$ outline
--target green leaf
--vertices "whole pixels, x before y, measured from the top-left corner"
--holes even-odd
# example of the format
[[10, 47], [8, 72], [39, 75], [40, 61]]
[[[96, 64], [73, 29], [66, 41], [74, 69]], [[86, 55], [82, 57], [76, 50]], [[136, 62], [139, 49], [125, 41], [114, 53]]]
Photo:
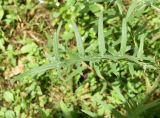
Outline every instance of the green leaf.
[[55, 32], [53, 40], [53, 48], [54, 54], [56, 58], [57, 61], [61, 60], [60, 59], [58, 50], [59, 44], [59, 35], [62, 24], [62, 23], [61, 21], [58, 27], [58, 30]]
[[76, 0], [67, 0], [67, 4], [66, 2], [67, 6], [71, 6], [75, 4]]
[[98, 117], [98, 114], [92, 112], [87, 110], [82, 110], [82, 112], [83, 112], [91, 117]]
[[160, 99], [156, 99], [158, 100], [154, 100], [154, 101], [149, 103], [145, 105], [144, 106], [144, 111], [154, 107], [160, 105]]
[[92, 0], [91, 2], [93, 3], [98, 2], [103, 2], [103, 0]]
[[82, 40], [81, 36], [78, 30], [77, 26], [75, 22], [72, 22], [72, 26], [74, 30], [76, 38], [77, 45], [78, 51], [81, 56], [84, 56], [85, 54], [85, 53]]
[[118, 7], [120, 13], [122, 16], [123, 10], [123, 4], [121, 0], [116, 0], [116, 3]]
[[92, 97], [93, 98], [91, 99], [94, 103], [95, 104], [99, 105], [98, 106], [98, 115], [102, 116], [105, 114], [103, 113], [110, 112], [111, 112], [113, 108], [114, 107], [110, 104], [108, 104], [104, 101], [103, 100], [103, 96], [101, 94], [97, 93]]
[[70, 110], [62, 100], [60, 103], [60, 107], [62, 111], [64, 114], [65, 118], [73, 118]]
[[128, 82], [127, 85], [129, 89], [130, 90], [136, 93], [138, 93], [138, 92], [134, 87], [131, 82]]
[[114, 109], [113, 108], [112, 112], [115, 118], [125, 118], [125, 116], [124, 116], [118, 111]]
[[92, 3], [89, 7], [90, 10], [94, 13], [95, 13], [99, 12], [103, 10], [103, 6], [99, 4], [95, 3], [93, 5]]
[[84, 68], [82, 67], [80, 67], [74, 70], [72, 70], [72, 71], [68, 76], [66, 81], [68, 82], [72, 82], [70, 81], [77, 75], [81, 75], [82, 72]]
[[146, 35], [146, 34], [141, 35], [143, 36], [139, 36], [141, 37], [140, 40], [140, 44], [139, 49], [137, 55], [138, 58], [142, 58], [143, 56], [143, 51], [144, 43], [144, 39]]
[[99, 65], [98, 67], [95, 63], [93, 66], [94, 66], [95, 71], [99, 78], [100, 77], [101, 79], [105, 79], [102, 75], [100, 70]]
[[52, 41], [52, 38], [50, 34], [49, 36], [49, 32], [48, 34], [45, 30], [44, 32], [45, 36], [46, 37], [48, 41], [47, 42], [47, 46], [50, 50], [53, 46], [52, 43], [53, 45]]
[[126, 19], [128, 22], [130, 18], [133, 17], [133, 11], [134, 13], [136, 6], [137, 8], [138, 0], [133, 0], [130, 6], [129, 7], [126, 17]]
[[153, 100], [155, 101], [146, 104], [142, 103], [145, 102], [143, 100], [139, 103], [137, 105], [136, 101], [134, 104], [134, 101], [132, 101], [129, 103], [127, 104], [131, 107], [129, 108], [127, 108], [127, 110], [126, 108], [127, 114], [124, 118], [142, 118], [140, 117], [145, 111], [146, 113], [146, 110], [153, 108], [156, 106], [158, 106], [160, 104], [160, 100], [159, 99], [157, 100]]
[[16, 14], [10, 14], [6, 15], [7, 18], [5, 20], [6, 23], [9, 24], [12, 22], [14, 22], [16, 20], [17, 16]]
[[0, 21], [2, 19], [4, 14], [4, 11], [1, 5], [0, 8]]
[[16, 118], [15, 115], [14, 111], [10, 110], [7, 110], [5, 113], [5, 118]]
[[39, 73], [44, 72], [51, 69], [56, 68], [61, 64], [58, 63], [51, 63], [49, 64], [45, 64], [41, 66], [37, 67], [34, 68], [29, 70], [30, 71], [27, 71], [19, 75], [14, 77], [16, 80], [22, 80], [25, 76], [34, 75]]
[[14, 107], [14, 111], [17, 117], [20, 116], [22, 106], [21, 108], [21, 105], [18, 105]]
[[111, 63], [110, 65], [111, 69], [111, 73], [112, 71], [117, 77], [118, 75], [119, 74], [117, 70], [117, 66], [116, 63]]
[[134, 72], [135, 74], [134, 68], [134, 64], [132, 63], [127, 64], [129, 65], [129, 71], [133, 78]]
[[0, 38], [0, 49], [3, 51], [5, 51], [5, 47], [4, 44], [5, 42], [3, 38]]
[[99, 51], [101, 56], [103, 56], [104, 55], [106, 51], [105, 44], [104, 34], [103, 27], [103, 13], [102, 10], [99, 14], [98, 27], [98, 37]]
[[3, 96], [4, 98], [7, 102], [11, 102], [14, 101], [14, 97], [12, 93], [9, 91], [5, 91], [7, 92], [4, 92]]
[[40, 116], [43, 118], [48, 118], [48, 117], [44, 110], [43, 109], [39, 109]]
[[125, 103], [126, 101], [125, 97], [123, 96], [121, 92], [119, 87], [115, 87], [113, 88], [116, 93], [117, 97], [123, 102]]
[[65, 31], [62, 36], [62, 38], [66, 41], [67, 41], [73, 38], [74, 37], [74, 33], [70, 31], [69, 32]]
[[126, 51], [127, 47], [127, 22], [125, 18], [124, 18], [122, 22], [122, 31], [121, 44], [120, 51], [122, 55], [124, 55]]
[[38, 47], [34, 42], [27, 44], [23, 46], [20, 50], [20, 51], [22, 54], [27, 53], [31, 53], [32, 55], [35, 51], [36, 53], [36, 51]]

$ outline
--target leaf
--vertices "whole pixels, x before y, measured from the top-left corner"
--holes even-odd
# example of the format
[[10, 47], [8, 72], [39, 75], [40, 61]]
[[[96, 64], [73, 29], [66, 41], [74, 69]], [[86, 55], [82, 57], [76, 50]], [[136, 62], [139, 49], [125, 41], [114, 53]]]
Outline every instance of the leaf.
[[22, 109], [21, 105], [18, 105], [14, 107], [14, 111], [17, 117], [19, 117], [21, 112], [21, 107]]
[[92, 3], [89, 7], [90, 11], [94, 13], [101, 12], [99, 11], [103, 10], [103, 6], [99, 4], [95, 3], [93, 5]]
[[22, 54], [27, 53], [31, 53], [32, 54], [36, 51], [38, 46], [34, 43], [32, 43], [34, 42], [30, 43], [26, 45], [23, 46], [20, 50], [20, 51]]
[[99, 14], [98, 27], [98, 37], [99, 51], [101, 56], [103, 56], [104, 55], [106, 51], [105, 44], [104, 34], [103, 27], [103, 13], [102, 10]]
[[138, 93], [138, 91], [136, 90], [131, 82], [127, 82], [127, 87], [128, 85], [129, 90], [133, 91], [134, 93]]
[[72, 118], [72, 115], [70, 109], [69, 111], [69, 107], [68, 109], [66, 105], [62, 100], [60, 103], [60, 107], [62, 111], [64, 114], [65, 118]]
[[6, 15], [7, 18], [5, 20], [6, 24], [10, 24], [10, 23], [15, 21], [17, 17], [17, 15], [13, 13], [14, 14], [10, 14]]
[[14, 101], [14, 97], [12, 93], [9, 91], [5, 91], [7, 92], [4, 92], [3, 96], [4, 98], [7, 102], [11, 102]]
[[112, 112], [115, 118], [125, 118], [125, 116], [124, 116], [118, 111], [114, 109], [113, 108]]
[[133, 101], [131, 98], [131, 100], [126, 103], [128, 104], [125, 104], [125, 109], [127, 112], [126, 111], [126, 115], [123, 116], [121, 113], [115, 110], [112, 111], [113, 115], [114, 113], [115, 118], [142, 118], [140, 117], [144, 112], [148, 112], [146, 111], [148, 110], [159, 105], [160, 103], [160, 99], [156, 100], [155, 100], [152, 102], [145, 104], [144, 105], [144, 101], [146, 102], [144, 98], [140, 103], [137, 103], [137, 101]]
[[129, 17], [130, 19], [133, 15], [133, 13], [136, 7], [137, 7], [138, 1], [139, 0], [133, 0], [130, 6], [129, 7], [126, 17], [126, 20], [129, 21]]
[[73, 5], [74, 5], [76, 1], [74, 0], [67, 0], [67, 4], [66, 2], [67, 6], [69, 6], [69, 7]]
[[65, 31], [62, 36], [62, 38], [66, 41], [67, 41], [73, 38], [74, 37], [74, 33], [70, 31], [69, 32]]
[[57, 61], [61, 60], [60, 59], [58, 50], [59, 44], [59, 35], [62, 24], [62, 23], [61, 21], [58, 27], [58, 30], [55, 32], [53, 40], [53, 48], [54, 54], [56, 58]]
[[123, 7], [122, 2], [121, 0], [116, 0], [116, 3], [118, 7], [120, 13], [122, 16], [123, 11]]
[[153, 108], [154, 107], [159, 105], [160, 104], [160, 100], [159, 99], [157, 100], [153, 100], [155, 101], [145, 104], [144, 104], [142, 100], [142, 103], [138, 103], [138, 105], [133, 103], [135, 101], [131, 101], [133, 102], [129, 104], [133, 104], [132, 105], [131, 109], [130, 107], [129, 110], [127, 109], [126, 108], [127, 114], [125, 117], [126, 118], [142, 118], [140, 116], [149, 109]]
[[50, 50], [53, 46], [52, 43], [52, 38], [50, 34], [49, 36], [49, 32], [48, 34], [45, 30], [44, 32], [45, 36], [46, 37], [48, 41], [47, 42], [47, 46]]
[[160, 8], [157, 7], [152, 4], [151, 3], [151, 7], [156, 11], [159, 13], [160, 13]]
[[113, 88], [116, 93], [117, 97], [123, 102], [125, 103], [126, 101], [125, 97], [123, 96], [120, 90], [120, 88], [116, 87]]
[[118, 72], [117, 69], [116, 65], [117, 67], [116, 63], [110, 63], [111, 71], [112, 72], [117, 76], [120, 74]]
[[120, 51], [122, 55], [124, 55], [126, 51], [127, 47], [127, 22], [125, 18], [124, 18], [122, 22], [122, 31], [121, 44]]
[[51, 63], [49, 64], [45, 64], [41, 66], [37, 67], [34, 68], [29, 70], [29, 71], [24, 72], [24, 73], [14, 77], [16, 81], [17, 80], [22, 80], [23, 77], [28, 76], [34, 75], [39, 73], [44, 72], [51, 69], [56, 68], [61, 64], [58, 63]]
[[159, 105], [160, 105], [160, 99], [156, 99], [158, 100], [154, 100], [154, 101], [149, 103], [144, 106], [144, 110], [147, 110]]
[[16, 118], [15, 115], [14, 111], [10, 110], [7, 110], [5, 113], [5, 118]]
[[77, 26], [75, 22], [72, 22], [72, 26], [76, 36], [76, 40], [78, 51], [81, 56], [84, 56], [85, 54], [84, 48], [83, 45], [82, 39], [78, 30]]
[[1, 5], [0, 8], [0, 21], [2, 19], [4, 14], [4, 11]]
[[82, 110], [82, 112], [83, 112], [91, 117], [98, 117], [98, 115], [97, 114], [87, 110]]
[[[37, 67], [34, 68], [26, 72], [24, 72], [24, 73], [14, 77], [16, 79], [14, 80], [19, 80], [26, 76], [29, 76], [33, 74], [34, 75], [39, 73], [44, 72], [51, 69], [61, 67], [59, 66], [63, 67], [61, 66], [67, 66], [67, 65], [69, 66], [73, 64], [80, 63], [81, 61], [85, 61], [89, 62], [90, 61], [94, 62], [102, 60], [110, 60], [114, 61], [123, 60], [127, 61], [132, 62], [140, 66], [141, 67], [142, 67], [147, 63], [143, 63], [141, 62], [136, 58], [132, 56], [128, 55], [120, 56], [106, 55], [102, 56], [104, 57], [100, 56], [94, 55], [96, 56], [90, 56], [83, 58], [74, 58], [62, 61], [62, 62], [57, 63], [57, 61], [56, 61], [53, 63], [45, 64], [41, 66]], [[149, 65], [145, 65], [148, 69], [149, 68], [155, 69], [155, 67], [151, 65], [147, 64]]]
[[141, 37], [140, 40], [140, 44], [138, 52], [137, 51], [137, 56], [138, 58], [142, 58], [143, 54], [144, 41], [144, 39], [146, 35], [146, 34], [141, 35], [143, 36], [139, 36]]
[[134, 51], [133, 56], [136, 57], [138, 52], [138, 45], [136, 41], [134, 39], [134, 43], [135, 47], [134, 45]]
[[48, 117], [44, 110], [43, 109], [39, 109], [39, 111], [41, 118], [48, 118]]
[[103, 113], [110, 112], [111, 112], [113, 108], [113, 105], [109, 104], [108, 104], [104, 101], [103, 100], [103, 96], [101, 94], [97, 93], [92, 97], [91, 101], [92, 99], [93, 103], [98, 105], [98, 115], [102, 116], [105, 114]]
[[134, 68], [134, 64], [132, 63], [127, 64], [129, 65], [129, 71], [133, 78], [134, 72], [135, 74]]
[[72, 70], [72, 71], [68, 76], [66, 81], [68, 82], [72, 82], [70, 81], [77, 75], [81, 75], [82, 72], [84, 68], [80, 66], [80, 67], [74, 70]]
[[92, 44], [88, 46], [85, 50], [85, 52], [89, 53], [94, 51], [97, 46], [98, 46], [97, 41], [96, 42], [95, 40], [90, 43]]
[[0, 49], [3, 51], [5, 51], [5, 45], [4, 47], [5, 42], [3, 38], [0, 38]]
[[144, 76], [146, 87], [146, 93], [148, 94], [152, 91], [152, 87], [150, 82], [148, 78], [149, 77]]
[[98, 77], [99, 77], [104, 80], [105, 79], [102, 75], [100, 71], [99, 66], [98, 66], [95, 64], [93, 65], [96, 73]]

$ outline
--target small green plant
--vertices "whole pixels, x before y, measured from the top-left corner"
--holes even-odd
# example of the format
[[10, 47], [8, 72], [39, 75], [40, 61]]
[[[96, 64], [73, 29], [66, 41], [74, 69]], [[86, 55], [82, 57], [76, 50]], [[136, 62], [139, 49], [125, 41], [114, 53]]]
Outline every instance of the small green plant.
[[[159, 29], [159, 22], [157, 12], [160, 1], [137, 0], [129, 1], [117, 0], [110, 0], [106, 1], [100, 0], [82, 1], [84, 0], [50, 1], [47, 0], [42, 3], [37, 2], [33, 2], [29, 0], [22, 2], [12, 0], [0, 2], [0, 19], [4, 25], [0, 31], [0, 53], [1, 51], [0, 59], [2, 62], [0, 69], [0, 88], [2, 97], [0, 107], [0, 117], [8, 117], [12, 118], [17, 117], [32, 118], [36, 117], [49, 118], [80, 118], [78, 117], [86, 118], [90, 117], [101, 118], [105, 117], [109, 118], [113, 117], [118, 118], [143, 118], [147, 117], [151, 118], [158, 117], [160, 102], [158, 98], [159, 90], [159, 80], [160, 82], [159, 72], [160, 68], [159, 63], [159, 39], [158, 35]], [[16, 7], [15, 11], [5, 9], [10, 5]], [[4, 26], [9, 24], [9, 30]], [[5, 55], [7, 58], [3, 59]]]

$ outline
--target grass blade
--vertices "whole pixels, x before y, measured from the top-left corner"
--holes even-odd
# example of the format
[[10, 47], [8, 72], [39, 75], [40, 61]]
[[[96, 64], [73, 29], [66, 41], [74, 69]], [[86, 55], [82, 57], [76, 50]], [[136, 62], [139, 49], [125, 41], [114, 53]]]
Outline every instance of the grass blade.
[[102, 57], [104, 55], [106, 51], [105, 44], [104, 36], [103, 27], [103, 12], [101, 11], [99, 15], [98, 26], [98, 41], [99, 47], [99, 51]]
[[122, 55], [124, 55], [126, 51], [127, 45], [127, 22], [125, 18], [124, 18], [122, 22], [122, 33], [121, 44], [120, 51]]
[[82, 40], [81, 36], [78, 30], [78, 28], [75, 22], [72, 22], [72, 26], [75, 33], [77, 46], [79, 54], [82, 56], [86, 55], [85, 54]]

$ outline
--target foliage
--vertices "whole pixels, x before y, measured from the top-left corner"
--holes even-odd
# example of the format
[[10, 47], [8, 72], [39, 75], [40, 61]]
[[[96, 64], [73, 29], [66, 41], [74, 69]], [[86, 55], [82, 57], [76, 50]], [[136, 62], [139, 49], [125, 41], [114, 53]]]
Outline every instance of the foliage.
[[150, 118], [159, 117], [160, 107], [159, 95], [160, 91], [159, 85], [160, 79], [159, 70], [160, 72], [160, 63], [159, 16], [160, 0], [106, 0], [60, 0], [62, 1], [52, 0], [39, 1], [33, 0], [2, 0], [0, 3], [0, 57], [1, 62], [0, 67], [0, 98], [0, 117], [5, 118], [54, 118], [75, 118], [102, 117], [109, 118], [113, 117], [118, 118]]

